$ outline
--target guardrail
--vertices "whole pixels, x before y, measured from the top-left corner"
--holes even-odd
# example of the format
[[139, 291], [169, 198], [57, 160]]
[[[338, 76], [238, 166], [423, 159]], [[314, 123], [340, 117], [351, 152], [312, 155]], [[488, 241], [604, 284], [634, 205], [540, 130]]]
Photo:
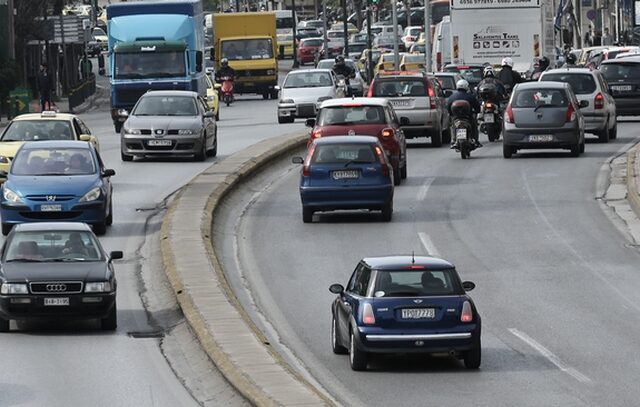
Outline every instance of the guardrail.
[[79, 83], [76, 87], [69, 90], [68, 98], [69, 104], [69, 111], [73, 112], [74, 107], [78, 106], [84, 102], [87, 98], [95, 93], [96, 89], [96, 78], [94, 74], [91, 74], [87, 79]]

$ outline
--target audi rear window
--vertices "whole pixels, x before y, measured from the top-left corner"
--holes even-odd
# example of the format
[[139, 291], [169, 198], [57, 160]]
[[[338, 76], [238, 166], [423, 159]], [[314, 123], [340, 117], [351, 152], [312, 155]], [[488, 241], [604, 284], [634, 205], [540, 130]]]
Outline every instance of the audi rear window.
[[562, 82], [570, 84], [575, 94], [590, 94], [596, 91], [596, 84], [594, 78], [591, 74], [579, 74], [557, 73], [551, 74], [544, 74], [541, 80], [546, 81]]
[[369, 164], [377, 162], [374, 147], [373, 145], [359, 143], [357, 144], [342, 144], [318, 145], [315, 150], [314, 155], [311, 160], [311, 163], [326, 164], [336, 164], [359, 163]]

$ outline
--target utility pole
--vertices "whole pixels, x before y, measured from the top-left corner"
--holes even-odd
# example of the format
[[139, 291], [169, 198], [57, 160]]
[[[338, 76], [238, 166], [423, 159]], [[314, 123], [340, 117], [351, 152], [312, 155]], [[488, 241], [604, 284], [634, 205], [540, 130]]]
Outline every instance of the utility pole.
[[432, 49], [431, 44], [431, 25], [430, 4], [430, 0], [424, 0], [424, 23], [425, 45], [425, 68], [427, 72], [431, 72], [432, 68], [431, 61], [432, 63], [431, 53]]
[[7, 54], [9, 60], [15, 60], [15, 33], [14, 10], [14, 0], [8, 0], [7, 3], [8, 30], [8, 41], [9, 49]]
[[346, 57], [344, 58], [348, 57], [348, 38], [347, 21], [348, 17], [347, 6], [346, 0], [341, 0], [341, 6], [343, 10], [343, 34], [344, 42], [343, 55]]
[[367, 81], [370, 83], [372, 79], [373, 75], [372, 54], [372, 49], [371, 26], [371, 15], [372, 9], [371, 0], [367, 0], [367, 12], [366, 16], [367, 32], [367, 47], [368, 51], [366, 62]]
[[323, 23], [323, 48], [326, 54], [328, 52], [327, 48], [328, 44], [327, 33], [327, 18], [326, 1], [328, 0], [322, 0], [322, 4], [323, 10], [322, 12], [323, 18], [322, 17]]
[[399, 71], [399, 67], [400, 63], [399, 58], [399, 46], [398, 41], [397, 24], [398, 26], [397, 17], [397, 0], [391, 0], [392, 10], [392, 15], [393, 35], [394, 57], [394, 71]]
[[293, 36], [292, 40], [293, 44], [292, 43], [293, 53], [293, 63], [292, 68], [298, 68], [299, 66], [299, 62], [297, 56], [297, 42], [296, 37], [297, 33], [296, 14], [296, 9], [295, 0], [292, 0], [292, 9], [293, 31]]

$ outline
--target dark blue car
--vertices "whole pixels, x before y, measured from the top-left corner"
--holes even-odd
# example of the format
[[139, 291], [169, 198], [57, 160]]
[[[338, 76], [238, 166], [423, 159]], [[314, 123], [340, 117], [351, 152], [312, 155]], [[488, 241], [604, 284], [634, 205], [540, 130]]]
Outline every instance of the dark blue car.
[[393, 169], [387, 158], [382, 146], [376, 137], [364, 136], [334, 136], [315, 139], [309, 147], [306, 158], [294, 157], [293, 162], [303, 164], [300, 187], [304, 223], [311, 222], [314, 212], [339, 210], [362, 209], [381, 211], [384, 221], [390, 221], [393, 213]]
[[2, 188], [0, 199], [0, 213], [2, 220], [2, 234], [7, 235], [15, 224], [26, 222], [51, 221], [59, 220], [84, 222], [93, 226], [95, 233], [100, 234], [106, 233], [106, 227], [113, 222], [111, 176], [116, 175], [114, 170], [105, 168], [99, 155], [91, 143], [80, 141], [41, 141], [37, 143], [26, 143], [18, 150]]
[[332, 305], [332, 317], [331, 335], [333, 352], [337, 354], [349, 354], [352, 370], [366, 370], [370, 353], [418, 353], [447, 354], [464, 360], [465, 367], [476, 370], [481, 364], [481, 319], [472, 300], [466, 293], [476, 286], [470, 281], [461, 282], [453, 264], [438, 258], [406, 256], [364, 258], [360, 261], [352, 275], [346, 288], [339, 284], [332, 284], [330, 291], [338, 295]]

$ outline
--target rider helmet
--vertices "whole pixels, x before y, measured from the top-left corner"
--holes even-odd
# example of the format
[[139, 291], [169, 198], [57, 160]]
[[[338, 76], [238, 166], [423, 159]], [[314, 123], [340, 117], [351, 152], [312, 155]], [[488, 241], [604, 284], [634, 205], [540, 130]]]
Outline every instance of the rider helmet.
[[227, 58], [223, 58], [221, 61], [221, 66], [223, 67], [227, 67], [228, 65], [228, 60]]
[[343, 64], [345, 63], [345, 59], [344, 56], [340, 55], [339, 55], [335, 57], [335, 63], [338, 64]]
[[492, 66], [488, 66], [484, 68], [483, 75], [485, 78], [488, 77], [494, 77], [494, 71]]
[[571, 53], [569, 53], [566, 57], [566, 62], [569, 64], [576, 64], [577, 60], [576, 55]]
[[501, 64], [503, 67], [506, 66], [513, 67], [513, 62], [512, 58], [508, 57], [504, 57], [506, 58], [503, 58]]
[[469, 84], [467, 80], [461, 79], [456, 83], [456, 89], [468, 92], [469, 90]]

